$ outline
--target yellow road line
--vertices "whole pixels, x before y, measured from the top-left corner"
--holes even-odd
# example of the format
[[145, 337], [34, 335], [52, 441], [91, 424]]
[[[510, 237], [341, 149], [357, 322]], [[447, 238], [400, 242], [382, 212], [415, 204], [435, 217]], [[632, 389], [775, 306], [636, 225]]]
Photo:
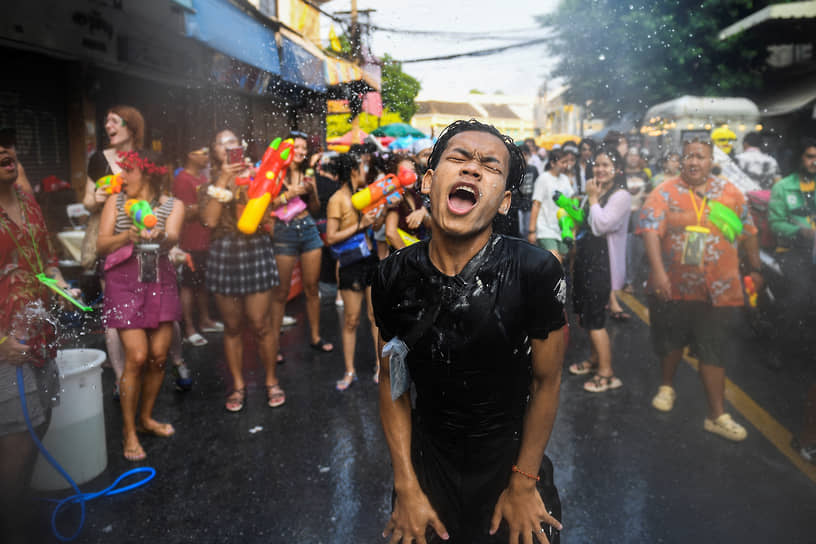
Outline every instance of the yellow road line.
[[[816, 484], [816, 466], [804, 460], [790, 445], [792, 434], [730, 379], [726, 378], [726, 384], [725, 397], [742, 415], [747, 420], [802, 472]], [[624, 303], [642, 320], [648, 325], [650, 324], [648, 309], [634, 297], [622, 291], [618, 291], [617, 295], [620, 301]], [[683, 358], [697, 371], [699, 364], [698, 360], [685, 353]]]

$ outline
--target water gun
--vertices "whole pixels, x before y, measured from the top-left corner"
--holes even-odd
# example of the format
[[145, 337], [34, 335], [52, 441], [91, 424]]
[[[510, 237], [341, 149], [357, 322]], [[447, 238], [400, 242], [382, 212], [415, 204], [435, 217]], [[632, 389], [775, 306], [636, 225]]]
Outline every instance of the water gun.
[[352, 203], [355, 209], [360, 210], [365, 214], [375, 210], [378, 216], [386, 207], [396, 205], [401, 199], [405, 188], [413, 185], [417, 178], [416, 173], [407, 168], [401, 168], [396, 176], [390, 174], [374, 182], [364, 189], [352, 195]]
[[145, 200], [130, 199], [125, 202], [125, 212], [133, 221], [134, 225], [138, 227], [139, 231], [152, 229], [157, 223], [157, 219], [153, 212], [149, 203]]
[[568, 244], [574, 243], [576, 225], [572, 217], [562, 208], [558, 208], [557, 213], [558, 222], [561, 233], [561, 239]]
[[568, 214], [576, 227], [584, 223], [585, 219], [585, 214], [583, 209], [581, 208], [579, 199], [575, 198], [571, 198], [556, 190], [553, 194], [552, 198], [555, 204], [567, 214]]
[[254, 234], [265, 215], [269, 204], [280, 192], [287, 169], [293, 158], [293, 139], [283, 140], [279, 137], [272, 141], [263, 156], [254, 178], [236, 178], [236, 185], [247, 185], [249, 200], [240, 217], [238, 223], [239, 230], [245, 234]]
[[749, 274], [743, 278], [743, 280], [746, 294], [748, 298], [749, 304], [752, 307], [756, 307], [757, 305], [758, 294], [753, 279]]
[[738, 215], [732, 210], [720, 202], [712, 201], [708, 203], [710, 208], [709, 219], [712, 224], [719, 229], [729, 242], [734, 242], [735, 238], [741, 234], [743, 229], [742, 223]]
[[92, 311], [93, 308], [84, 304], [75, 298], [63, 288], [57, 285], [57, 280], [46, 276], [43, 272], [36, 275], [38, 281], [39, 281], [53, 291], [61, 296], [83, 311], [88, 312]]
[[106, 175], [96, 181], [96, 187], [100, 189], [104, 189], [108, 195], [121, 193], [122, 187], [122, 182], [121, 175], [117, 173], [117, 174]]

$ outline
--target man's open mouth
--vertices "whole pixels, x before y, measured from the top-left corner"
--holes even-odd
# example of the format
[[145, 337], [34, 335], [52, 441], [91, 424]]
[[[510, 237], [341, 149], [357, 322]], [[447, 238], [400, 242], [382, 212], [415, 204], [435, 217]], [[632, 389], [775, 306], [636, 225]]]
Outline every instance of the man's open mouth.
[[466, 214], [472, 210], [477, 204], [479, 200], [479, 192], [477, 186], [462, 183], [455, 185], [449, 194], [448, 199], [448, 206], [451, 212], [455, 214], [462, 215]]
[[16, 166], [14, 159], [7, 156], [0, 159], [0, 167], [9, 171], [13, 171]]

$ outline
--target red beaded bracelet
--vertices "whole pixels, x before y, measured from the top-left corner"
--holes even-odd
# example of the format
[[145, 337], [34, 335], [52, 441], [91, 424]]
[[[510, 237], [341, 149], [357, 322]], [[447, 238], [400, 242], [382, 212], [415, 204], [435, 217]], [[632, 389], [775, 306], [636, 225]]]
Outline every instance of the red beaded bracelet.
[[513, 465], [512, 467], [512, 471], [520, 474], [528, 478], [536, 481], [540, 481], [540, 476], [528, 473], [520, 469], [517, 465]]

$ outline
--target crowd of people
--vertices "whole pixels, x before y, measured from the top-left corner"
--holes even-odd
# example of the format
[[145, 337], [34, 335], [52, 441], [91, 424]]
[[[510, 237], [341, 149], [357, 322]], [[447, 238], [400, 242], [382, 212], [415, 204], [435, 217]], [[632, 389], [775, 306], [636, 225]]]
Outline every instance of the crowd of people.
[[[241, 179], [254, 176], [259, 162], [233, 130], [219, 130], [206, 145], [193, 144], [175, 162], [144, 147], [145, 120], [136, 108], [116, 105], [105, 116], [106, 148], [91, 155], [83, 203], [90, 212], [81, 264], [99, 276], [104, 294], [105, 341], [122, 415], [122, 454], [132, 462], [147, 458], [138, 435], [173, 436], [175, 428], [151, 416], [170, 360], [178, 390], [194, 387], [181, 353], [183, 342], [196, 349], [207, 344], [204, 333], [223, 333], [224, 358], [231, 377], [224, 408], [232, 413], [244, 410], [248, 393], [243, 371], [245, 330], [252, 334], [265, 370], [265, 401], [272, 409], [286, 404], [286, 394], [276, 372], [293, 271], [300, 266], [311, 349], [328, 354], [336, 347], [321, 330], [319, 280], [335, 282], [343, 312], [341, 339], [344, 369], [334, 388], [344, 392], [358, 380], [356, 341], [364, 302], [374, 344], [373, 381], [380, 384], [383, 421], [395, 466], [409, 463], [404, 424], [411, 409], [401, 388], [411, 379], [423, 401], [414, 438], [440, 464], [400, 475], [410, 488], [419, 482], [424, 494], [399, 493], [389, 530], [407, 534], [408, 507], [429, 498], [447, 504], [445, 484], [427, 477], [431, 473], [465, 474], [443, 460], [453, 446], [443, 435], [449, 424], [481, 434], [475, 423], [494, 422], [497, 431], [475, 446], [488, 451], [516, 434], [502, 458], [519, 484], [553, 477], [540, 467], [554, 412], [565, 340], [566, 299], [589, 340], [589, 353], [566, 370], [587, 379], [582, 388], [596, 395], [625, 386], [613, 369], [614, 350], [606, 329], [607, 317], [624, 323], [631, 318], [618, 299], [637, 291], [648, 299], [652, 344], [663, 373], [652, 404], [656, 410], [671, 411], [677, 397], [672, 381], [686, 345], [697, 359], [709, 409], [702, 428], [732, 441], [744, 440], [748, 431], [725, 411], [724, 398], [731, 335], [745, 303], [745, 277], [761, 292], [766, 284], [755, 217], [746, 194], [716, 171], [713, 141], [698, 138], [663, 153], [654, 176], [647, 156], [616, 131], [597, 142], [589, 138], [543, 151], [530, 138], [517, 146], [492, 128], [472, 121], [451, 125], [431, 149], [412, 154], [386, 153], [373, 144], [354, 145], [346, 154], [322, 153], [308, 134], [290, 130], [291, 162], [257, 229], [249, 234], [239, 224], [251, 197]], [[15, 394], [6, 384], [17, 365], [26, 369], [26, 392], [36, 427], [42, 433], [48, 425], [49, 401], [41, 392], [53, 386], [53, 352], [33, 353], [17, 335], [11, 320], [30, 303], [49, 300], [49, 292], [36, 278], [40, 272], [64, 285], [38, 206], [20, 177], [13, 141], [0, 141], [0, 257], [8, 273], [0, 274], [0, 291], [15, 305], [0, 317], [0, 455], [15, 449], [18, 463], [0, 473], [1, 511], [10, 512], [31, 474], [35, 452], [27, 437]], [[735, 162], [768, 191], [768, 220], [783, 273], [793, 287], [778, 293], [786, 326], [777, 328], [778, 336], [795, 329], [814, 309], [816, 141], [803, 142], [798, 170], [783, 179], [774, 160], [762, 151], [760, 135], [749, 133]], [[385, 176], [404, 176], [407, 172], [418, 180], [385, 209], [366, 211], [355, 205], [354, 196]], [[494, 366], [481, 365], [465, 392], [455, 378], [467, 352], [481, 362], [489, 352], [499, 357], [511, 348], [519, 369], [532, 363], [532, 373], [501, 375]], [[496, 475], [480, 492], [493, 497], [473, 515], [511, 519], [514, 503]], [[525, 402], [515, 398], [532, 385], [545, 393], [528, 400], [538, 408], [535, 447], [518, 443]], [[809, 391], [809, 409], [795, 448], [810, 461], [816, 457], [816, 385]], [[461, 332], [459, 322], [477, 326], [494, 314], [517, 326], [503, 337], [475, 339]], [[472, 510], [449, 507], [446, 524], [461, 535]], [[509, 404], [474, 398], [473, 392], [487, 386], [506, 389]], [[535, 508], [535, 516], [551, 527], [559, 527], [555, 510]], [[118, 175], [122, 191], [110, 191], [98, 180]], [[154, 220], [147, 224], [133, 202], [145, 202]], [[471, 404], [484, 411], [483, 420], [461, 411]], [[522, 292], [501, 283], [518, 273]], [[437, 517], [426, 518], [442, 538], [445, 529]], [[431, 407], [437, 407], [451, 422], [433, 421]], [[440, 379], [435, 364], [443, 360], [452, 365]], [[495, 531], [498, 521], [474, 528]], [[523, 269], [497, 270], [517, 261]], [[513, 293], [500, 301], [496, 289]]]

